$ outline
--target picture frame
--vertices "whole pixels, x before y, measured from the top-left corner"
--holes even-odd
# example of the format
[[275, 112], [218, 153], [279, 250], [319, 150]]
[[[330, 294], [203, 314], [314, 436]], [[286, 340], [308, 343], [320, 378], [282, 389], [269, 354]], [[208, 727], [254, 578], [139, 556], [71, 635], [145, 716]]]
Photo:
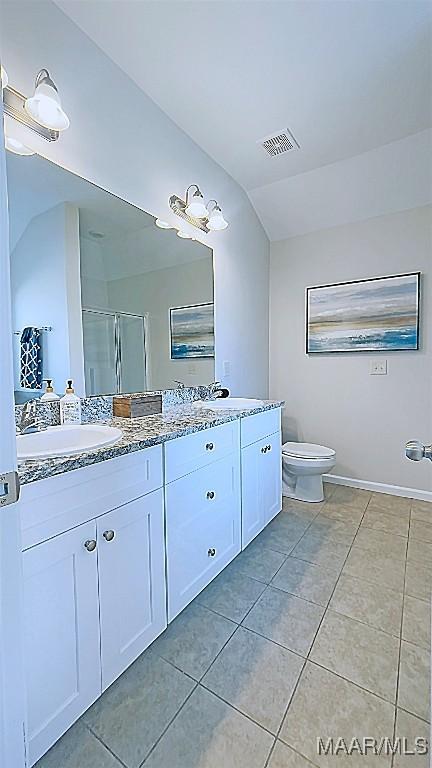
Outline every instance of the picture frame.
[[420, 292], [421, 272], [408, 273], [376, 277], [310, 287], [306, 288], [306, 354], [327, 354], [332, 353], [414, 351], [419, 349], [420, 317]]
[[205, 359], [214, 358], [214, 301], [170, 308], [170, 319], [169, 323], [170, 333], [170, 360]]

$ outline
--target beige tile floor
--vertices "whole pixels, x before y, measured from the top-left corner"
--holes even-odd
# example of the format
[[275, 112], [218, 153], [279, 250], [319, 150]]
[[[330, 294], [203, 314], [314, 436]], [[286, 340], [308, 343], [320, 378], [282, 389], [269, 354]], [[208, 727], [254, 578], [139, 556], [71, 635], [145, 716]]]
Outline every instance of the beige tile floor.
[[430, 759], [424, 756], [343, 756], [317, 755], [317, 738], [407, 737], [411, 746], [415, 737], [427, 737], [430, 727], [430, 597], [432, 581], [432, 504], [337, 486], [327, 486], [325, 503], [316, 505], [284, 500], [284, 509], [260, 536], [180, 615], [160, 638], [135, 662], [39, 762], [37, 768], [233, 768], [327, 768], [336, 761], [338, 768], [364, 766], [399, 768], [427, 768]]

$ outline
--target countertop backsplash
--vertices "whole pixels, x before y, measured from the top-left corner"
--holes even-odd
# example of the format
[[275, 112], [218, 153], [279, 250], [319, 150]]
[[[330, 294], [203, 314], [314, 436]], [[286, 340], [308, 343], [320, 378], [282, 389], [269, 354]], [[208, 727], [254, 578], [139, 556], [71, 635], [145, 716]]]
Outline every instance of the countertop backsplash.
[[[151, 396], [162, 394], [162, 408], [163, 412], [179, 405], [186, 405], [197, 400], [205, 400], [210, 398], [210, 388], [206, 386], [198, 386], [146, 392], [141, 394]], [[110, 420], [113, 416], [113, 396], [108, 395], [104, 396], [93, 396], [81, 398], [81, 407], [82, 423]], [[37, 409], [38, 415], [43, 423], [48, 426], [55, 426], [60, 424], [60, 410], [59, 401], [50, 402], [37, 400]], [[16, 405], [15, 410], [15, 421], [18, 426], [24, 405]]]

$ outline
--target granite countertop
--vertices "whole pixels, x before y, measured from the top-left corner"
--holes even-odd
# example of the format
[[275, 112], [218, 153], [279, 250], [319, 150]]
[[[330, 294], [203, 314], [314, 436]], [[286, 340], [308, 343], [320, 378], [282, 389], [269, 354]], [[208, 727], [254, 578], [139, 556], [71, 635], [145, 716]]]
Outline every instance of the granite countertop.
[[261, 400], [256, 407], [236, 410], [219, 408], [214, 410], [186, 405], [171, 408], [162, 413], [133, 419], [119, 418], [100, 420], [96, 423], [102, 423], [117, 427], [123, 431], [123, 437], [114, 445], [70, 456], [48, 459], [18, 461], [18, 470], [20, 483], [25, 484], [84, 467], [168, 441], [173, 439], [268, 410], [283, 406], [284, 401]]

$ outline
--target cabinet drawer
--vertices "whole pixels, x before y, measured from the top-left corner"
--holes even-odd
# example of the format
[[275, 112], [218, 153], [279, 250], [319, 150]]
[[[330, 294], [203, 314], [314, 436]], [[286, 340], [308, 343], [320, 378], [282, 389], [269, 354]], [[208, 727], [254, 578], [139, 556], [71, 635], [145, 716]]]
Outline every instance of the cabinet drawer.
[[241, 447], [245, 447], [259, 440], [268, 435], [272, 435], [281, 429], [281, 408], [277, 408], [242, 418], [241, 421]]
[[166, 524], [168, 591], [168, 621], [172, 620], [240, 551], [240, 504], [239, 459], [235, 454], [176, 481], [166, 488]]
[[149, 448], [28, 484], [23, 486], [19, 503], [23, 549], [26, 549], [96, 517], [163, 486], [162, 445], [157, 445]]
[[203, 430], [165, 443], [165, 481], [169, 483], [219, 459], [239, 449], [239, 421], [237, 420], [219, 426]]

